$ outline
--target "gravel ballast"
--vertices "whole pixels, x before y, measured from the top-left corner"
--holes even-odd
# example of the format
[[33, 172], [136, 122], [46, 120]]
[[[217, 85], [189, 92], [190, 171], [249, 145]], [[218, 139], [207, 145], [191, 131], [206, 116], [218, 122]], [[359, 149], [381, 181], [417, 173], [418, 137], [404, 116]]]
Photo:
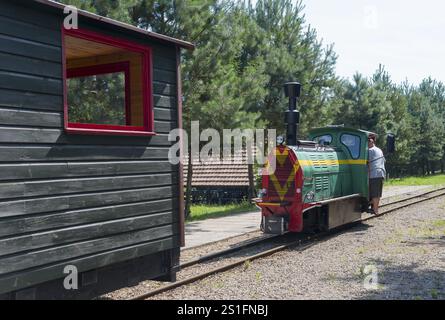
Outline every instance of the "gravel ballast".
[[445, 197], [413, 206], [370, 221], [358, 227], [317, 243], [303, 251], [293, 249], [275, 254], [270, 257], [248, 263], [233, 270], [209, 277], [196, 283], [157, 296], [152, 299], [445, 299]]

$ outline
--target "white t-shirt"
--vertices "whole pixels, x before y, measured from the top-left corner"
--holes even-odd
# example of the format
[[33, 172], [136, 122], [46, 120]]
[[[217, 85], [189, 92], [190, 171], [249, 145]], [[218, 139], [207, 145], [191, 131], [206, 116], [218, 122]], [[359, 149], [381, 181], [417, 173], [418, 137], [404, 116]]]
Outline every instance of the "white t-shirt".
[[375, 146], [371, 148], [370, 147], [368, 152], [369, 166], [369, 178], [373, 179], [374, 178], [386, 178], [385, 161], [386, 161], [384, 157], [383, 153], [381, 149]]

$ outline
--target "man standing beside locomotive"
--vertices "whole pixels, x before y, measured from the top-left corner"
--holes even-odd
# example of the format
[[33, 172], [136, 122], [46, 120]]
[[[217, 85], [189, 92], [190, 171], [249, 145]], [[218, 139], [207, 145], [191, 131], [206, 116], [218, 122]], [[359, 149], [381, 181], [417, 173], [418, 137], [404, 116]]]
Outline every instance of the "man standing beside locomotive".
[[372, 209], [369, 211], [374, 214], [378, 214], [380, 200], [382, 196], [383, 182], [386, 176], [385, 163], [385, 158], [381, 149], [376, 146], [375, 143], [376, 138], [375, 135], [370, 135], [368, 138], [368, 147], [369, 149], [368, 154], [369, 176], [369, 195]]

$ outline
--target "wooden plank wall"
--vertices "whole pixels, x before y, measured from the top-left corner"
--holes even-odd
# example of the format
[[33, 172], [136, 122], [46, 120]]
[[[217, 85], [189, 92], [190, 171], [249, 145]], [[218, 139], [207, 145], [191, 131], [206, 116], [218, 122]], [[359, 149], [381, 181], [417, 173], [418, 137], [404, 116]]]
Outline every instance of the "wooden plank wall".
[[[147, 42], [141, 38], [135, 40], [153, 47], [154, 78], [155, 128], [158, 135], [152, 138], [66, 135], [63, 129], [63, 109], [60, 17], [51, 12], [23, 7], [12, 1], [0, 1], [0, 293], [19, 289], [64, 276], [63, 269], [67, 264], [75, 264], [80, 272], [179, 246], [178, 207], [178, 168], [168, 163], [168, 132], [177, 125], [176, 76], [175, 48]], [[88, 26], [81, 19], [81, 26], [101, 31], [100, 27]]]

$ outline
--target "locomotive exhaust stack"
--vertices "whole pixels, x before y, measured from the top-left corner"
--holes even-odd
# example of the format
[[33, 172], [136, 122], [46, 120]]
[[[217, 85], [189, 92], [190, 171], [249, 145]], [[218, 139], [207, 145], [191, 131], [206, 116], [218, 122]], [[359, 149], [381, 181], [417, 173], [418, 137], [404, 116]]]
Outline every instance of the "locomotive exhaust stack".
[[289, 82], [284, 84], [284, 88], [285, 94], [289, 99], [289, 109], [285, 113], [286, 135], [286, 139], [287, 145], [293, 146], [297, 145], [297, 135], [300, 118], [300, 114], [297, 108], [297, 101], [300, 96], [301, 90], [301, 84], [297, 82]]

